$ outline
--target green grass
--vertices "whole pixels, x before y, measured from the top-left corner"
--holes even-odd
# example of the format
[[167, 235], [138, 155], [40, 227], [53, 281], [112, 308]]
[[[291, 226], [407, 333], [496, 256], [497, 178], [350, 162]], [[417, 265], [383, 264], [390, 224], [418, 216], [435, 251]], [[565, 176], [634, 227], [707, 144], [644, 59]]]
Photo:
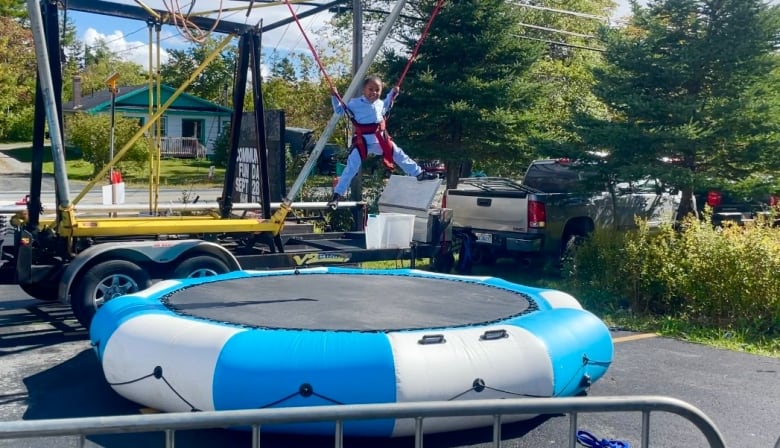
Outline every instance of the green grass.
[[[209, 179], [208, 175], [211, 162], [207, 160], [179, 159], [162, 159], [160, 166], [160, 186], [183, 186], [195, 184], [213, 186], [218, 186], [222, 184], [225, 173], [225, 168], [216, 167], [213, 179]], [[70, 180], [88, 181], [92, 179], [94, 170], [92, 164], [82, 160], [76, 152], [66, 149], [66, 169]], [[122, 169], [123, 180], [129, 185], [147, 185], [150, 169], [145, 167], [139, 169]], [[32, 159], [32, 147], [12, 149], [5, 151], [7, 155], [23, 163], [30, 163]], [[43, 172], [47, 174], [54, 174], [54, 165], [52, 159], [51, 151], [48, 147], [43, 153]]]

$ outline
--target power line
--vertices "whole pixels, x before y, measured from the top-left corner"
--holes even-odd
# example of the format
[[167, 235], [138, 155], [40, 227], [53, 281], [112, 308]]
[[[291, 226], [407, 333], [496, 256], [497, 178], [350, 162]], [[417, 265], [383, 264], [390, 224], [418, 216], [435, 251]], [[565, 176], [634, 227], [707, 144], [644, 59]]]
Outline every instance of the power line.
[[586, 46], [566, 43], [547, 39], [538, 38], [522, 35], [512, 35], [519, 38], [536, 41], [566, 47], [586, 50], [598, 52], [606, 52], [606, 50], [604, 49]]
[[578, 17], [602, 21], [605, 23], [609, 23], [609, 18], [607, 17], [567, 10], [546, 7], [534, 5], [526, 3], [520, 1], [515, 3], [518, 6], [534, 9], [564, 14], [570, 15]]
[[539, 30], [552, 32], [562, 34], [578, 37], [589, 39], [597, 39], [597, 36], [590, 35], [568, 31], [552, 28], [534, 25], [524, 23], [520, 22], [519, 24], [520, 26]]

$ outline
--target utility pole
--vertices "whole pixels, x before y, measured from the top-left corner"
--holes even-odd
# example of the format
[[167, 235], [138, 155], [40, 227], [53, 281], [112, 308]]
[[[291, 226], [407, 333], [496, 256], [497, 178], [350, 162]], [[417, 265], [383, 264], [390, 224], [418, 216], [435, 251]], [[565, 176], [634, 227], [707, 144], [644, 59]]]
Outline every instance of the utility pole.
[[362, 0], [353, 0], [353, 41], [352, 64], [352, 74], [355, 75], [362, 62], [363, 57], [362, 52], [362, 37], [363, 33], [362, 30], [363, 26], [362, 13]]
[[117, 204], [117, 176], [115, 175], [114, 168], [115, 132], [115, 116], [116, 94], [118, 93], [117, 82], [120, 76], [119, 72], [115, 72], [105, 80], [111, 94], [110, 113], [110, 144], [109, 167], [109, 179], [111, 187], [111, 192], [112, 204]]
[[[352, 63], [352, 73], [354, 77], [363, 61], [363, 35], [362, 4], [362, 0], [353, 0], [353, 40]], [[362, 201], [362, 177], [363, 171], [361, 166], [358, 170], [357, 175], [353, 178], [350, 187], [352, 201]], [[353, 213], [355, 220], [356, 228], [360, 228], [363, 223], [357, 223], [358, 215], [357, 209]], [[351, 142], [348, 136], [346, 144], [351, 145]]]

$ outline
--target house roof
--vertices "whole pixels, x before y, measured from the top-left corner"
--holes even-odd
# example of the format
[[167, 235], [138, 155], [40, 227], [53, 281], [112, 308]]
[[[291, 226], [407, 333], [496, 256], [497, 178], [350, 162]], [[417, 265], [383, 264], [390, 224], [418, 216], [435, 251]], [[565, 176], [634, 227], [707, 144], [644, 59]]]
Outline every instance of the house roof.
[[[79, 112], [100, 113], [110, 111], [111, 103], [111, 92], [107, 89], [81, 96], [77, 103], [73, 101], [63, 104], [63, 111], [67, 113]], [[148, 84], [138, 86], [126, 86], [118, 87], [118, 92], [115, 99], [115, 109], [130, 110], [134, 109], [147, 111], [149, 104]], [[167, 110], [172, 111], [210, 112], [215, 113], [228, 114], [233, 111], [228, 108], [188, 93], [182, 93]], [[167, 85], [160, 85], [160, 104], [166, 103], [177, 89]], [[153, 96], [152, 101], [157, 102], [156, 97], [157, 88], [152, 88]]]

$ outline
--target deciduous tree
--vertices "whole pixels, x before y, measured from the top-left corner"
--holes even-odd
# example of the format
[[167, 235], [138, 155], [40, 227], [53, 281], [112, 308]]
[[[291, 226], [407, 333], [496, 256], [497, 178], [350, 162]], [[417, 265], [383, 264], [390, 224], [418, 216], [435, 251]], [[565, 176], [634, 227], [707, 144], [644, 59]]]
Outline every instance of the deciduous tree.
[[28, 140], [32, 134], [32, 117], [35, 92], [36, 62], [31, 32], [20, 24], [19, 20], [9, 17], [0, 17], [0, 28], [4, 29], [0, 37], [0, 140]]
[[[93, 175], [98, 173], [110, 162], [111, 124], [110, 114], [101, 114], [93, 115], [86, 113], [78, 113], [69, 117], [66, 121], [68, 144], [81, 151], [83, 159], [93, 165]], [[121, 114], [117, 114], [115, 118], [114, 130], [115, 154], [122, 148], [139, 129], [138, 120], [133, 118], [123, 118]], [[133, 144], [131, 148], [117, 165], [120, 169], [128, 164], [135, 164], [139, 166], [149, 159], [149, 144], [146, 139], [141, 138]]]
[[[235, 46], [228, 46], [200, 73], [188, 89], [188, 93], [195, 95], [213, 102], [222, 103], [225, 98], [225, 86], [233, 86], [234, 70], [237, 50]], [[200, 44], [195, 44], [184, 50], [169, 50], [170, 57], [167, 63], [161, 65], [161, 72], [162, 81], [169, 85], [178, 87], [194, 73], [195, 69], [218, 47], [218, 41], [210, 37]]]

